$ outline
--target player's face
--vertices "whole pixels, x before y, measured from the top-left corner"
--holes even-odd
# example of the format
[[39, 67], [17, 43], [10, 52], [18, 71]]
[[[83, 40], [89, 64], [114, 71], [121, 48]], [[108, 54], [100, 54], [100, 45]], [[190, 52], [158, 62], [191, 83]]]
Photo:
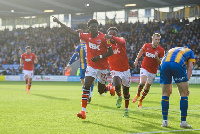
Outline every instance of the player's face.
[[91, 32], [92, 33], [97, 33], [98, 31], [98, 24], [96, 23], [91, 23], [89, 27], [89, 29]]
[[31, 53], [31, 49], [29, 48], [27, 48], [26, 51], [27, 53]]
[[[117, 36], [117, 32], [114, 30], [109, 30], [108, 34], [111, 35], [118, 37]], [[114, 44], [115, 44], [114, 40], [112, 39], [110, 39], [111, 43]]]
[[110, 35], [117, 36], [117, 32], [115, 30], [111, 30], [107, 33]]
[[157, 47], [160, 42], [160, 37], [155, 36], [154, 38], [153, 36], [152, 42], [153, 46]]

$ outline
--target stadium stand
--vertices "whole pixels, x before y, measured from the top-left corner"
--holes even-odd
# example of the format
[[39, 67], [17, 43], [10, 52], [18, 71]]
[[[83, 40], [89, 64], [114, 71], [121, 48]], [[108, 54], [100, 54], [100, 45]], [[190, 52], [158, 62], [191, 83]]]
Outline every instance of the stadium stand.
[[[63, 70], [72, 55], [74, 51], [74, 47], [78, 45], [79, 42], [77, 38], [69, 34], [64, 32], [63, 29], [57, 27], [51, 28], [48, 27], [32, 28], [31, 27], [27, 29], [14, 29], [10, 32], [7, 28], [3, 31], [0, 31], [0, 73], [8, 75], [17, 75], [22, 73], [19, 65], [19, 61], [21, 54], [25, 52], [25, 47], [29, 45], [32, 47], [32, 52], [35, 53], [39, 60], [38, 64], [35, 67], [34, 75], [64, 75]], [[155, 32], [159, 32], [162, 36], [161, 45], [166, 51], [176, 46], [186, 46], [190, 48], [194, 51], [196, 61], [194, 69], [200, 69], [200, 18], [198, 19], [196, 18], [193, 22], [189, 22], [186, 18], [181, 20], [177, 19], [167, 20], [163, 22], [157, 22], [151, 21], [146, 24], [140, 22], [132, 23], [124, 23], [100, 25], [99, 30], [106, 34], [106, 30], [113, 25], [119, 29], [119, 35], [126, 39], [127, 50], [127, 54], [132, 75], [139, 73], [139, 68], [141, 64], [142, 58], [140, 58], [140, 62], [137, 68], [134, 67], [133, 63], [139, 50], [143, 44], [147, 42], [151, 42], [151, 35]], [[86, 25], [81, 24], [77, 26], [77, 29], [81, 28], [85, 31], [87, 30]]]

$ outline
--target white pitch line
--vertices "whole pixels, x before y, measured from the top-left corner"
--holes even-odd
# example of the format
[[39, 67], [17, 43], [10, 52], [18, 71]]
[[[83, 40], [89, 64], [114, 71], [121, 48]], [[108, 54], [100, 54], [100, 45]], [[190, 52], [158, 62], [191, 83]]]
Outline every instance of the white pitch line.
[[176, 132], [180, 131], [178, 132], [185, 131], [199, 131], [200, 129], [185, 129], [181, 130], [177, 130], [165, 131], [157, 131], [149, 132], [135, 133], [128, 133], [131, 134], [143, 134], [156, 133], [163, 133], [172, 132]]

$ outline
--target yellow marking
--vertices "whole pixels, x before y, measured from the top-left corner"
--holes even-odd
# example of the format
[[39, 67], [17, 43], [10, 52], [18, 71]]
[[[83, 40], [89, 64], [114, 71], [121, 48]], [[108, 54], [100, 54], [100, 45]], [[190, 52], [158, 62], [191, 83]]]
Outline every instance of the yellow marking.
[[168, 101], [170, 100], [162, 99], [164, 101]]
[[170, 50], [167, 56], [165, 61], [168, 62], [170, 61], [172, 55], [175, 50], [175, 48], [174, 48]]
[[178, 52], [178, 53], [175, 60], [176, 63], [180, 63], [181, 58], [183, 55], [184, 54], [190, 50], [191, 49], [185, 48], [184, 51], [182, 51]]
[[0, 76], [0, 81], [5, 81], [5, 75], [1, 75], [3, 76]]
[[195, 59], [189, 59], [188, 62], [192, 62], [195, 63], [196, 62]]

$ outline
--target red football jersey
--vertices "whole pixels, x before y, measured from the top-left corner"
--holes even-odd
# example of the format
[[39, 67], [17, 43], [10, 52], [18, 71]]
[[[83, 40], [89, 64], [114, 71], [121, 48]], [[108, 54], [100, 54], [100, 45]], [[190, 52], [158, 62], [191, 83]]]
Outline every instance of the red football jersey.
[[99, 32], [97, 37], [93, 38], [92, 39], [91, 33], [80, 33], [79, 35], [80, 39], [84, 40], [86, 42], [87, 50], [88, 66], [90, 66], [96, 69], [100, 69], [105, 70], [103, 69], [108, 69], [108, 63], [107, 58], [103, 58], [95, 62], [91, 61], [91, 58], [107, 53], [107, 49], [110, 45], [111, 44], [107, 44], [107, 40], [105, 39], [104, 38], [105, 34], [104, 34], [100, 32]]
[[37, 58], [36, 57], [34, 53], [30, 53], [28, 56], [27, 53], [23, 53], [21, 56], [22, 60], [24, 61], [24, 65], [23, 69], [26, 70], [32, 71], [33, 69], [33, 60]]
[[158, 57], [161, 58], [164, 56], [164, 50], [161, 46], [157, 45], [159, 46], [157, 48], [153, 48], [151, 45], [151, 43], [148, 43], [144, 44], [142, 48], [145, 52], [145, 56], [143, 60], [141, 68], [143, 68], [147, 70], [149, 72], [155, 74], [157, 73], [158, 66], [159, 66], [156, 59], [155, 58], [155, 52], [159, 53], [158, 54]]
[[109, 57], [108, 56], [109, 67], [110, 65], [109, 69], [112, 70], [119, 71], [121, 72], [126, 71], [130, 68], [129, 66], [126, 50], [126, 43], [124, 38], [116, 37], [113, 36], [113, 40], [115, 41], [115, 44], [111, 44], [112, 46], [112, 47], [114, 54]]

